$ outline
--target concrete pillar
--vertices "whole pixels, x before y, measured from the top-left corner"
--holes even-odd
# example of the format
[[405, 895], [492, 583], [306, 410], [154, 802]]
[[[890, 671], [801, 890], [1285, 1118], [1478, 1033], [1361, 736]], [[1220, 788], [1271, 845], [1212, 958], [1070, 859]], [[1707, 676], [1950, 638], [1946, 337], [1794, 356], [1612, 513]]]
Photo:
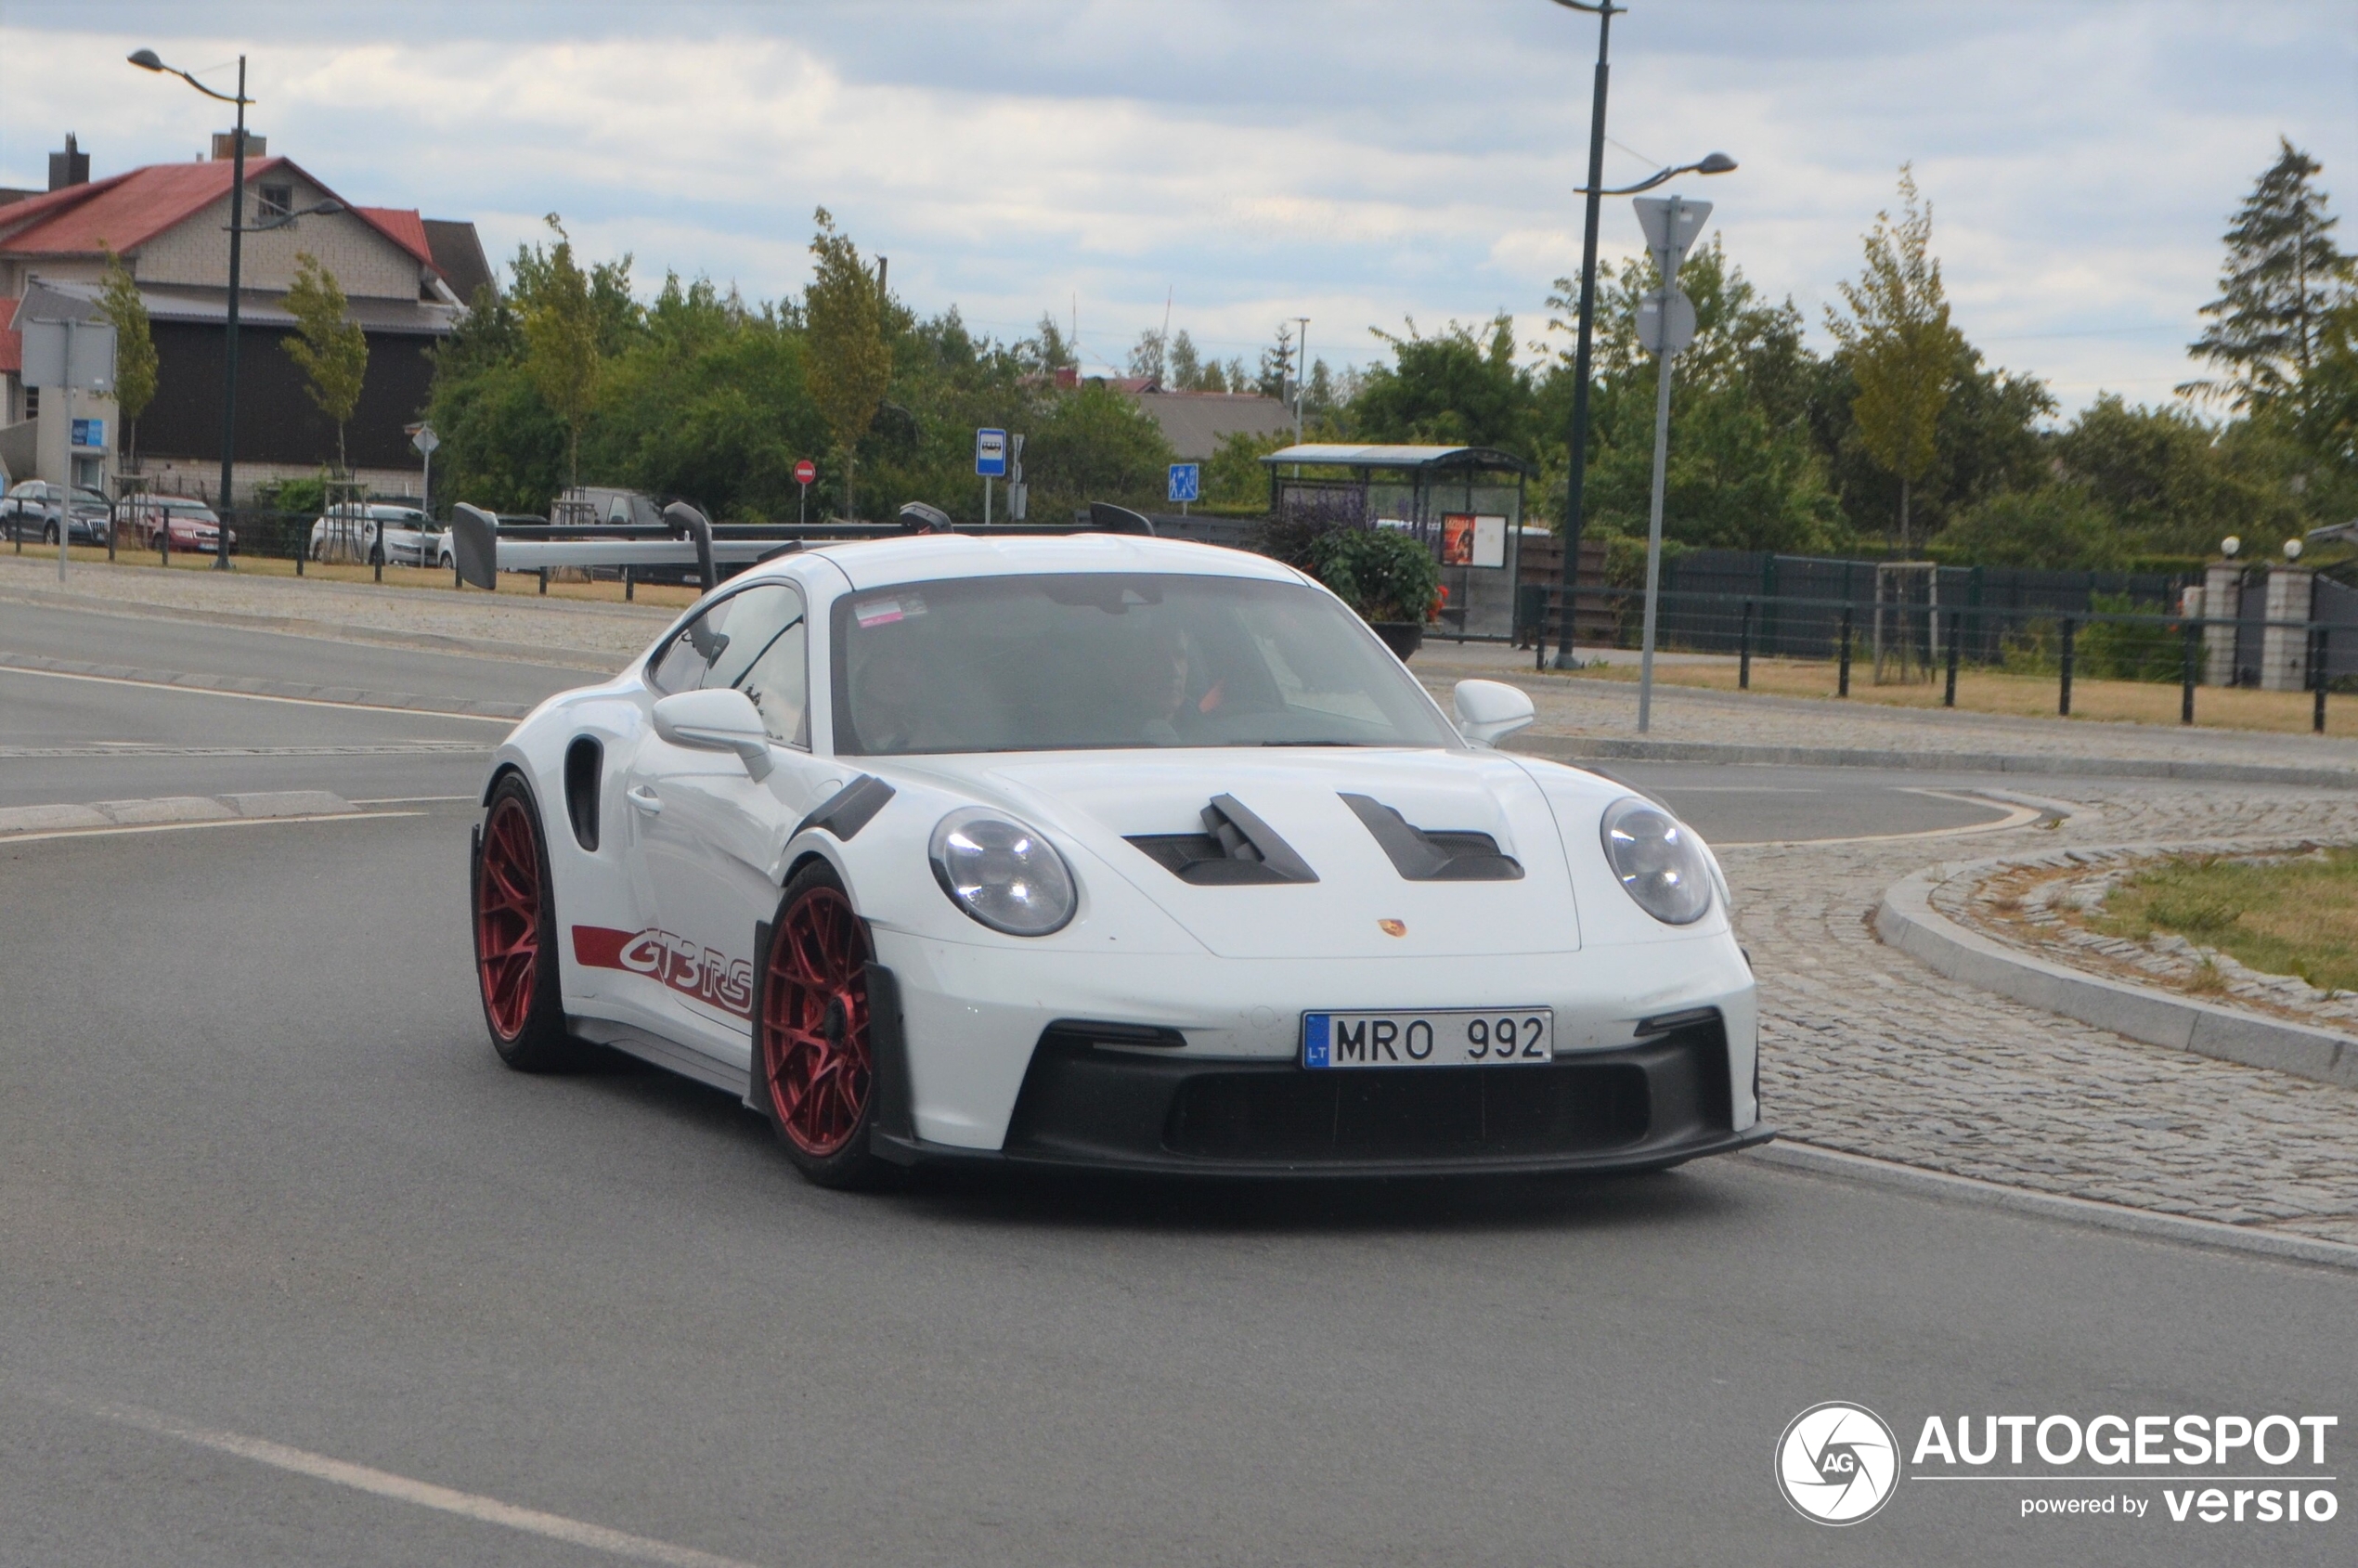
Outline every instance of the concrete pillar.
[[2307, 689], [2309, 667], [2308, 634], [2303, 627], [2273, 625], [2277, 622], [2307, 622], [2311, 617], [2315, 573], [2297, 566], [2277, 565], [2271, 568], [2266, 590], [2265, 614], [2270, 625], [2264, 629], [2260, 685], [2265, 691], [2300, 691]]
[[2214, 562], [2207, 568], [2203, 613], [2209, 623], [2203, 630], [2207, 654], [2204, 684], [2225, 686], [2234, 684], [2235, 677], [2235, 660], [2236, 638], [2235, 619], [2240, 612], [2240, 589], [2241, 568], [2230, 562]]

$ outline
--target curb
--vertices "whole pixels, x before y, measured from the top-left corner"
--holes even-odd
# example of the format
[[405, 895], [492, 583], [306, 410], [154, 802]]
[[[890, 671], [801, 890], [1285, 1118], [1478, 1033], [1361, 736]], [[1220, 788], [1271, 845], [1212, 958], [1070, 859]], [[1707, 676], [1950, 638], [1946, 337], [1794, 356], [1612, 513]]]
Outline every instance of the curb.
[[309, 618], [223, 611], [0, 585], [0, 601], [107, 614], [132, 619], [170, 620], [256, 629], [286, 636], [395, 647], [424, 652], [479, 655], [550, 667], [590, 670], [611, 674], [636, 654], [465, 637], [457, 635], [316, 621]]
[[2276, 1260], [2358, 1271], [2358, 1247], [2096, 1200], [2041, 1192], [1782, 1139], [1743, 1153], [1746, 1158], [1810, 1173], [1894, 1187], [1937, 1199], [1979, 1203], [2013, 1212], [2183, 1244], [2254, 1254]]
[[[1931, 866], [1887, 888], [1873, 914], [1873, 927], [1880, 939], [1953, 979], [2142, 1042], [2358, 1089], [2358, 1037], [2277, 1019], [2085, 972], [2036, 957], [1957, 924], [1930, 907], [1933, 889], [1952, 879], [1981, 877], [2011, 866], [2061, 863], [2054, 856], [2004, 857]], [[2109, 851], [2183, 852], [2192, 846], [2106, 846]]]
[[1856, 768], [2030, 774], [2070, 777], [2147, 778], [2196, 782], [2284, 784], [2315, 788], [2358, 789], [2358, 770], [2130, 758], [2078, 758], [2059, 755], [1901, 750], [1895, 748], [1841, 748], [1593, 737], [1533, 736], [1525, 733], [1503, 747], [1562, 761], [1613, 759], [1718, 764]]

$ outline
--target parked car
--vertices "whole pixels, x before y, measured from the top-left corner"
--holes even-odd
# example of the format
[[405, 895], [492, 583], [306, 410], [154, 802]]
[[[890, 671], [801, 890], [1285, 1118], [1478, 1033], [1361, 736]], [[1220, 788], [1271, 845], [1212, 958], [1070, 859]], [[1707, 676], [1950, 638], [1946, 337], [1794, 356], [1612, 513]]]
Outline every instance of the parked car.
[[340, 503], [314, 522], [310, 534], [309, 555], [315, 561], [377, 562], [381, 551], [385, 564], [413, 565], [448, 565], [452, 555], [440, 527], [420, 508], [387, 504]]
[[[156, 550], [160, 534], [168, 534], [170, 549], [175, 552], [214, 553], [218, 548], [220, 519], [205, 502], [191, 498], [145, 495], [125, 498], [117, 508], [117, 544], [119, 549]], [[234, 529], [229, 532], [228, 541], [233, 551], [239, 538]]]
[[614, 525], [649, 526], [663, 526], [662, 507], [646, 493], [625, 488], [599, 486], [577, 486], [566, 490], [551, 504], [550, 522], [565, 525]]
[[26, 480], [13, 486], [0, 501], [0, 527], [10, 539], [36, 539], [53, 546], [58, 540], [61, 517], [71, 544], [104, 545], [107, 537], [109, 504], [104, 496], [94, 490], [65, 486], [42, 480]]

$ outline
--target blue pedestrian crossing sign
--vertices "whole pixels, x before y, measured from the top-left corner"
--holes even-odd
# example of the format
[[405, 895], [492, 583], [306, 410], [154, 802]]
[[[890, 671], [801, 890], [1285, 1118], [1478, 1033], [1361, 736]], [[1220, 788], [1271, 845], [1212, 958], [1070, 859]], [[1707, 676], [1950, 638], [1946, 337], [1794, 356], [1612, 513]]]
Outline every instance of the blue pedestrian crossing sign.
[[975, 471], [978, 475], [989, 478], [1005, 477], [1007, 468], [1007, 433], [1003, 429], [983, 428], [977, 431], [975, 455]]
[[1169, 464], [1167, 499], [1172, 502], [1187, 503], [1199, 499], [1199, 464], [1193, 462]]

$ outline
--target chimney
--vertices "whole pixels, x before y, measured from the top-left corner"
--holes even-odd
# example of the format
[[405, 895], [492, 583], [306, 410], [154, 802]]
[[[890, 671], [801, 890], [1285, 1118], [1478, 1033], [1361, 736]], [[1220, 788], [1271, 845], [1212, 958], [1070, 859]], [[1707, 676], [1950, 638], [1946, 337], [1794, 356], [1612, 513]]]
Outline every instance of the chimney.
[[[235, 158], [237, 133], [233, 131], [213, 134], [211, 158], [217, 162], [231, 162]], [[245, 134], [245, 152], [249, 160], [257, 160], [266, 155], [266, 138], [249, 130]]]
[[55, 191], [85, 184], [89, 181], [89, 155], [79, 150], [75, 135], [68, 133], [63, 151], [50, 153], [48, 162], [48, 190]]

